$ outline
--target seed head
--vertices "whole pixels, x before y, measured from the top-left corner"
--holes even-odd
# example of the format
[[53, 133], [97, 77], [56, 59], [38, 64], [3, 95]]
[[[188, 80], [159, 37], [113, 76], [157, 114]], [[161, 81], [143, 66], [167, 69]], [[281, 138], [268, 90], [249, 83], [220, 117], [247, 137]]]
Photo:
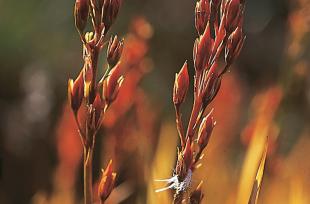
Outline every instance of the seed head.
[[186, 61], [178, 74], [176, 74], [174, 86], [173, 93], [173, 101], [175, 105], [179, 105], [185, 101], [183, 100], [185, 100], [189, 85], [189, 79], [187, 62]]

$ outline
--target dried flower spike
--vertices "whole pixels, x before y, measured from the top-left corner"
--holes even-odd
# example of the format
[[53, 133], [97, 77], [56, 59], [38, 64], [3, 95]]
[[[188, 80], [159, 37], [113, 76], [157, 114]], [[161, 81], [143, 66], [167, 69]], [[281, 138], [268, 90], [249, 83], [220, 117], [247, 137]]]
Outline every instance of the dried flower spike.
[[99, 196], [102, 203], [107, 200], [107, 199], [111, 193], [114, 187], [115, 182], [116, 178], [116, 174], [112, 169], [112, 161], [111, 159], [108, 165], [105, 170], [102, 170], [102, 176], [99, 184], [98, 191], [98, 196]]
[[[98, 74], [98, 62], [100, 57], [100, 53], [104, 47], [106, 39], [106, 32], [116, 17], [120, 4], [120, 0], [75, 0], [74, 14], [75, 24], [80, 36], [81, 41], [83, 45], [83, 67], [78, 78], [74, 81], [70, 79], [68, 83], [68, 96], [71, 107], [74, 113], [75, 118], [84, 150], [83, 170], [84, 182], [84, 204], [93, 204], [93, 199], [92, 166], [96, 136], [100, 128], [102, 119], [108, 106], [116, 97], [123, 78], [120, 74], [119, 61], [123, 46], [123, 41], [119, 42], [116, 37], [109, 47], [109, 65], [101, 81], [97, 82]], [[107, 167], [104, 179], [104, 187], [101, 188], [101, 198], [105, 200], [110, 193], [115, 179], [115, 174], [110, 172], [110, 166]], [[81, 118], [77, 117], [79, 109], [85, 97], [85, 103], [83, 108], [86, 117]], [[89, 15], [92, 23], [92, 31], [84, 33]]]
[[[184, 132], [179, 105], [184, 101], [188, 87], [188, 81], [187, 64], [186, 62], [178, 75], [177, 73], [173, 93], [173, 102], [175, 106], [176, 116], [176, 123], [179, 136], [181, 140], [181, 150], [178, 154], [176, 163], [174, 179], [169, 187], [176, 189], [174, 196], [174, 204], [181, 204], [185, 198], [185, 193], [191, 181], [191, 173], [200, 165], [197, 164], [201, 157], [203, 151], [208, 144], [215, 123], [210, 112], [205, 118], [204, 114], [207, 107], [213, 100], [219, 91], [223, 74], [226, 73], [230, 66], [239, 54], [245, 39], [242, 32], [244, 8], [244, 0], [198, 0], [196, 4], [195, 13], [195, 26], [199, 36], [195, 42], [193, 50], [193, 58], [195, 70], [194, 83], [194, 99], [191, 113], [186, 130]], [[220, 58], [223, 54], [224, 49], [226, 65], [221, 68]], [[195, 201], [191, 200], [191, 203], [200, 203], [203, 196], [198, 196]], [[198, 146], [193, 145], [194, 141], [197, 141]], [[193, 139], [196, 135], [198, 130], [197, 140]], [[197, 190], [194, 194], [200, 193]]]

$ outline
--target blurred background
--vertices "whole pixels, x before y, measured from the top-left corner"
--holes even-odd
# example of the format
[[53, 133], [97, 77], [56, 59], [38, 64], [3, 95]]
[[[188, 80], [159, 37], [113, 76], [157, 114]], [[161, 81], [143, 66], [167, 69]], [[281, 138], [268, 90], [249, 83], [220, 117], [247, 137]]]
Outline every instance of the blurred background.
[[[310, 0], [247, 0], [244, 28], [247, 38], [240, 56], [224, 79], [222, 88], [212, 105], [217, 123], [200, 169], [196, 171], [193, 183], [194, 188], [203, 179], [204, 203], [235, 203], [238, 193], [246, 156], [253, 136], [260, 131], [268, 135], [269, 147], [259, 203], [279, 203], [310, 204], [310, 125]], [[82, 173], [81, 160], [82, 148], [71, 112], [67, 106], [67, 79], [76, 77], [82, 65], [81, 44], [74, 26], [73, 13], [74, 0], [29, 0], [25, 1], [0, 1], [0, 166], [0, 204], [82, 203]], [[187, 59], [191, 64], [190, 75], [193, 76], [192, 55], [193, 42], [197, 36], [194, 25], [194, 11], [195, 1], [183, 0], [124, 0], [117, 20], [109, 33], [125, 37], [126, 46], [124, 60], [128, 73], [119, 97], [108, 112], [99, 135], [95, 150], [94, 183], [98, 181], [100, 169], [105, 167], [109, 159], [113, 159], [118, 173], [117, 186], [108, 203], [170, 203], [171, 192], [153, 193], [162, 185], [152, 182], [156, 179], [170, 177], [175, 164], [176, 148], [178, 142], [172, 100], [172, 90], [175, 74]], [[188, 118], [192, 103], [191, 92], [182, 108], [184, 123]]]

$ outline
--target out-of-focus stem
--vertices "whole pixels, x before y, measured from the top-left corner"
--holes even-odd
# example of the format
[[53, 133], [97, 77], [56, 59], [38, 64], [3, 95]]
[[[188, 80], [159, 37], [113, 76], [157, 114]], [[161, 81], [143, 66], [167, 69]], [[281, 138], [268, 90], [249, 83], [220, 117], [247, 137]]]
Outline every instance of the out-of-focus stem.
[[84, 147], [84, 204], [92, 204], [92, 169], [93, 151], [93, 147]]

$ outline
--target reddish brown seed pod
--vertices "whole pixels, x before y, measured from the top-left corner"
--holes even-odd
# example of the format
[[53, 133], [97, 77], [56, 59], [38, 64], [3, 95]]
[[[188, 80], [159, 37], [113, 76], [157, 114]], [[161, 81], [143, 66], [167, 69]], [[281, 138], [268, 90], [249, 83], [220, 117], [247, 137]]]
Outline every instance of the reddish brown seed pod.
[[108, 165], [104, 171], [102, 169], [102, 178], [101, 176], [100, 182], [98, 188], [98, 195], [100, 198], [101, 202], [103, 202], [108, 198], [112, 191], [114, 187], [116, 178], [116, 174], [112, 169], [112, 161], [111, 159]]
[[195, 25], [196, 29], [200, 36], [203, 33], [210, 18], [210, 4], [209, 0], [201, 0], [196, 3], [195, 12]]
[[121, 2], [121, 0], [104, 0], [104, 2], [102, 8], [102, 21], [105, 27], [105, 33], [107, 32], [115, 20], [119, 11], [120, 6]]
[[88, 17], [89, 13], [89, 0], [76, 0], [74, 10], [75, 25], [79, 32], [82, 33], [84, 30], [87, 24]]
[[189, 81], [188, 68], [187, 62], [186, 61], [178, 74], [176, 74], [174, 86], [173, 91], [173, 102], [175, 105], [179, 105], [184, 102], [184, 101], [186, 97], [189, 85]]
[[225, 49], [225, 60], [228, 65], [231, 65], [233, 62], [239, 55], [244, 43], [245, 37], [244, 35], [241, 27], [237, 27], [235, 31], [228, 37], [227, 43]]
[[196, 40], [194, 48], [194, 52], [193, 54], [195, 70], [198, 72], [203, 71], [201, 70], [205, 69], [206, 65], [209, 60], [211, 53], [212, 48], [214, 43], [214, 41], [211, 36], [210, 26], [208, 22], [203, 34]]
[[242, 10], [242, 5], [240, 2], [240, 0], [229, 0], [226, 4], [224, 9], [225, 13], [225, 27], [227, 32], [229, 33], [233, 32], [236, 28], [240, 20], [241, 15], [243, 11]]
[[117, 36], [111, 36], [108, 46], [107, 51], [107, 60], [110, 67], [114, 67], [118, 62], [121, 56], [123, 50], [124, 44], [124, 43], [123, 39], [119, 41]]
[[201, 150], [204, 149], [207, 145], [211, 136], [213, 129], [216, 123], [214, 120], [212, 114], [212, 110], [208, 115], [204, 117], [200, 125], [198, 133], [198, 137], [197, 142]]
[[123, 77], [122, 76], [120, 62], [111, 70], [111, 71], [109, 76], [104, 80], [103, 85], [103, 97], [107, 105], [111, 104], [116, 98], [123, 81]]
[[102, 113], [103, 107], [104, 102], [103, 101], [101, 98], [100, 94], [97, 92], [96, 96], [93, 103], [93, 107], [95, 112], [95, 126], [96, 126], [100, 123], [99, 119], [100, 121], [100, 117]]
[[71, 79], [69, 79], [68, 84], [68, 97], [69, 103], [74, 113], [76, 114], [80, 107], [83, 100], [84, 94], [84, 82], [82, 73], [81, 72], [75, 81], [74, 81]]
[[221, 79], [217, 73], [214, 69], [217, 67], [217, 63], [215, 63], [211, 66], [210, 70], [210, 74], [206, 83], [206, 85], [202, 93], [202, 100], [204, 107], [205, 107], [210, 104], [217, 94], [221, 84]]

